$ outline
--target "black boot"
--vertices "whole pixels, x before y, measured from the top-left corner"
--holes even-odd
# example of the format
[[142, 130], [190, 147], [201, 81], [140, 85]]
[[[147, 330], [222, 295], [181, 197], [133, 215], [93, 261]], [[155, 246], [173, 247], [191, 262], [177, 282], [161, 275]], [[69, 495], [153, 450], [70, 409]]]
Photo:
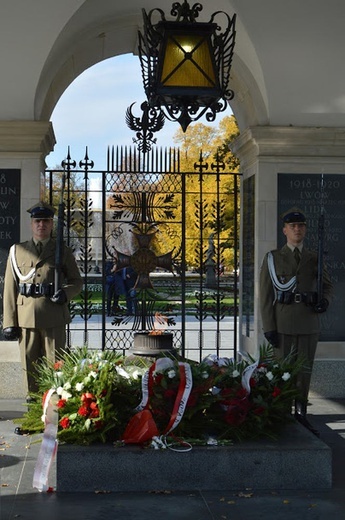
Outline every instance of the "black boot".
[[305, 403], [297, 402], [295, 404], [295, 417], [298, 422], [303, 426], [313, 433], [315, 436], [320, 437], [320, 434], [318, 430], [311, 425], [306, 416], [307, 414], [307, 406]]

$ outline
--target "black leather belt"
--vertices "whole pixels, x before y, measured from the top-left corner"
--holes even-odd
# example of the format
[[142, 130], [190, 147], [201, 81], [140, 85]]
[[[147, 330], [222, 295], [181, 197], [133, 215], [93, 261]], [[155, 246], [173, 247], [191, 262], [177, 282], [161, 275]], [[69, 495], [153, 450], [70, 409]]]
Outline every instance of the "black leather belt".
[[318, 300], [317, 293], [315, 292], [308, 292], [298, 293], [290, 291], [277, 291], [277, 302], [284, 304], [303, 303], [311, 305], [316, 304]]
[[53, 296], [54, 292], [54, 284], [52, 283], [47, 284], [41, 283], [43, 284], [37, 283], [38, 284], [30, 283], [32, 284], [23, 283], [19, 283], [19, 291], [21, 295], [28, 297]]

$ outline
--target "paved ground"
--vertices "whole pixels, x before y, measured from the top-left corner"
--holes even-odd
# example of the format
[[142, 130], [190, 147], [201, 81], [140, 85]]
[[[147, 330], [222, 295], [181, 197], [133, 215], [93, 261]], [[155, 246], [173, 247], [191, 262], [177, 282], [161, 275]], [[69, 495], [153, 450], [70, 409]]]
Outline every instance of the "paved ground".
[[[245, 488], [241, 492], [228, 490], [210, 491], [201, 491], [194, 489], [192, 480], [190, 491], [185, 492], [129, 493], [92, 494], [76, 493], [40, 493], [32, 487], [32, 478], [40, 444], [35, 441], [35, 437], [15, 435], [13, 419], [22, 415], [24, 408], [23, 401], [16, 399], [0, 399], [0, 447], [1, 487], [0, 520], [38, 520], [42, 519], [57, 520], [132, 520], [260, 520], [324, 520], [328, 518], [339, 520], [345, 518], [345, 400], [315, 398], [311, 399], [309, 420], [321, 431], [321, 439], [332, 448], [333, 458], [333, 486], [331, 490], [313, 492], [268, 490], [263, 492]], [[52, 467], [50, 484], [54, 485], [54, 467]]]

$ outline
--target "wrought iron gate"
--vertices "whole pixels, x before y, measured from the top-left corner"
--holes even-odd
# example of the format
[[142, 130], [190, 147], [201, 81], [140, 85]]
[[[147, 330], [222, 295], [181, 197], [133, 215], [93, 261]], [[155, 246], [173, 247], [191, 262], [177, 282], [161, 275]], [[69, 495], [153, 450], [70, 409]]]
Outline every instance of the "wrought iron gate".
[[[180, 354], [191, 359], [200, 360], [209, 354], [235, 357], [237, 348], [238, 270], [238, 226], [239, 174], [227, 171], [223, 162], [217, 159], [210, 164], [204, 161], [202, 153], [192, 172], [180, 172], [179, 150], [156, 149], [144, 154], [133, 148], [108, 149], [107, 171], [96, 171], [87, 151], [78, 166], [69, 153], [60, 170], [46, 170], [46, 181], [51, 204], [57, 204], [63, 171], [66, 177], [65, 202], [65, 240], [74, 250], [84, 281], [83, 291], [71, 305], [72, 322], [68, 330], [68, 345], [102, 349], [115, 349], [126, 353], [132, 350], [134, 335], [140, 331], [157, 331], [166, 328], [173, 334], [173, 344]], [[107, 305], [107, 262], [114, 266], [115, 275], [120, 277], [122, 287], [132, 270], [132, 287], [122, 293], [117, 301]]]

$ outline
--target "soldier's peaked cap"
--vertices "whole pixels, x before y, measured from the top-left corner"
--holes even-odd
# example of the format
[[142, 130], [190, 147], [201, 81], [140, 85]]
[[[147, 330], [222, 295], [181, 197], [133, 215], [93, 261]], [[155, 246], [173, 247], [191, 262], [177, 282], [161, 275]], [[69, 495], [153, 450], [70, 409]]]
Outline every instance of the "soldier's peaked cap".
[[47, 203], [41, 201], [31, 207], [27, 210], [30, 214], [32, 219], [33, 218], [53, 218], [55, 211], [55, 209]]
[[282, 219], [284, 223], [306, 223], [306, 219], [305, 214], [298, 208], [295, 207], [291, 208], [282, 214]]

